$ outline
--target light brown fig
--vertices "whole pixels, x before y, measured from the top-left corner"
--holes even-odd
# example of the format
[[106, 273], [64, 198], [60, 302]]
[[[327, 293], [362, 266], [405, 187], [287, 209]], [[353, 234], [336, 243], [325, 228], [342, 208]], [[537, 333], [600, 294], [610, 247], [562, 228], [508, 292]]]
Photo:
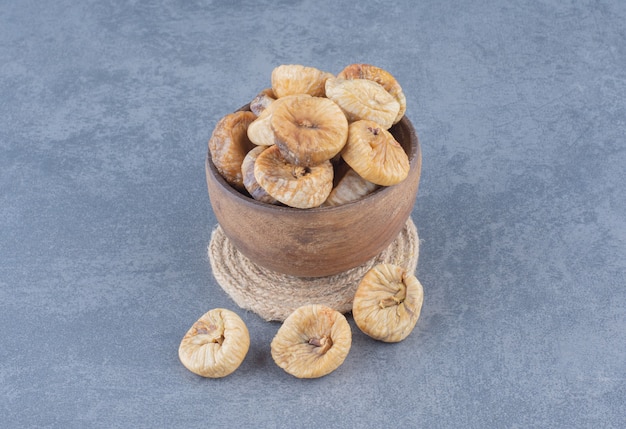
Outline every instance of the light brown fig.
[[271, 343], [271, 354], [274, 362], [288, 373], [298, 378], [316, 378], [324, 376], [334, 371], [345, 361], [351, 346], [352, 336], [350, 327], [344, 315], [337, 311], [322, 305], [313, 304], [303, 306], [297, 309], [285, 319]]
[[327, 79], [334, 77], [331, 73], [325, 72], [316, 68], [295, 64], [285, 64], [274, 68], [271, 74], [271, 83], [274, 94], [279, 98], [289, 95], [300, 94], [308, 94], [312, 96], [321, 97], [325, 96], [325, 83]]
[[324, 203], [323, 206], [337, 206], [358, 200], [376, 190], [380, 186], [361, 178], [353, 169], [349, 168], [347, 172], [339, 180]]
[[286, 161], [275, 144], [259, 154], [254, 164], [254, 174], [257, 181], [262, 188], [275, 199], [288, 206], [298, 208], [310, 208], [319, 206], [325, 201], [332, 189], [333, 177], [333, 168], [330, 161], [326, 161], [320, 164], [309, 167], [297, 166]]
[[398, 113], [393, 123], [397, 123], [404, 115], [406, 111], [406, 98], [400, 85], [393, 75], [387, 71], [379, 67], [368, 64], [356, 63], [346, 66], [337, 76], [337, 78], [352, 79], [365, 79], [374, 81], [381, 85], [384, 89], [398, 101], [400, 108]]
[[180, 344], [178, 352], [181, 363], [190, 371], [201, 376], [211, 378], [218, 378], [227, 376], [237, 369], [244, 360], [249, 348], [250, 340], [248, 329], [242, 319], [235, 312], [221, 308], [217, 308], [209, 311], [196, 321], [183, 338]]
[[371, 120], [376, 122], [385, 129], [389, 129], [393, 124], [397, 116], [400, 109], [400, 105], [396, 99], [392, 96], [378, 83], [367, 79], [347, 79], [335, 78], [326, 80], [326, 96], [337, 104], [345, 114], [348, 120], [351, 122], [364, 119]]
[[339, 107], [329, 99], [320, 97], [293, 97], [276, 106], [273, 111], [270, 121], [276, 144], [287, 161], [293, 164], [303, 166], [312, 166], [329, 160], [341, 151], [346, 142], [348, 134], [348, 123], [346, 118]]
[[274, 132], [271, 127], [271, 118], [274, 110], [283, 103], [295, 98], [310, 98], [311, 96], [304, 94], [300, 94], [298, 95], [286, 96], [276, 100], [265, 108], [255, 120], [248, 126], [247, 134], [250, 141], [257, 145], [269, 146], [275, 144], [275, 139]]
[[276, 204], [277, 200], [267, 193], [258, 183], [254, 175], [254, 165], [258, 155], [266, 149], [266, 146], [257, 146], [247, 153], [242, 163], [242, 167], [243, 183], [245, 188], [253, 199], [270, 204]]
[[367, 181], [383, 186], [389, 186], [399, 183], [407, 177], [410, 167], [408, 156], [402, 147], [395, 139], [392, 134], [374, 121], [360, 120], [350, 124], [348, 140], [341, 154], [346, 163]]
[[216, 125], [210, 138], [208, 144], [212, 161], [218, 171], [222, 176], [230, 185], [239, 190], [244, 190], [241, 166], [246, 153], [254, 147], [253, 143], [248, 139], [247, 132], [248, 126], [256, 119], [256, 115], [249, 111], [238, 111], [227, 115], [220, 119]]
[[276, 97], [271, 88], [266, 88], [259, 93], [254, 97], [250, 103], [250, 109], [257, 117], [271, 104], [275, 101]]
[[393, 264], [380, 264], [375, 266], [367, 272], [357, 287], [353, 302], [352, 314], [355, 322], [361, 331], [372, 338], [385, 342], [399, 342], [406, 338], [413, 330], [420, 315], [424, 296], [422, 285], [414, 275], [407, 272], [401, 267]]
[[270, 125], [270, 121], [272, 108], [275, 104], [274, 102], [262, 111], [259, 115], [249, 126], [247, 130], [247, 134], [250, 141], [256, 145], [269, 146], [274, 145], [274, 135]]

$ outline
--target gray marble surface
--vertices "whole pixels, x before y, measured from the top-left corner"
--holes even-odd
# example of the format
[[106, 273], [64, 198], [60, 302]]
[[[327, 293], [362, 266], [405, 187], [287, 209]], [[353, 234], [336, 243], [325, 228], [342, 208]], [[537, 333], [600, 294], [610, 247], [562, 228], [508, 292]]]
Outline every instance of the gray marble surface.
[[[0, 428], [260, 427], [611, 428], [626, 426], [626, 3], [621, 1], [431, 1], [361, 2], [325, 1], [165, 2], [61, 1], [0, 1]], [[413, 216], [422, 240], [417, 275], [426, 289], [423, 311], [415, 331], [402, 344], [381, 344], [367, 338], [353, 325], [353, 347], [343, 366], [326, 378], [304, 381], [287, 375], [271, 360], [269, 344], [279, 326], [238, 308], [213, 279], [206, 252], [215, 220], [206, 190], [203, 164], [207, 140], [218, 118], [246, 103], [269, 82], [270, 70], [282, 63], [305, 64], [336, 73], [353, 61], [376, 64], [392, 72], [405, 89], [408, 111], [423, 144], [423, 174]], [[213, 307], [231, 308], [241, 314], [252, 336], [248, 357], [235, 373], [219, 381], [199, 378], [179, 364], [176, 348], [187, 329], [203, 313]]]

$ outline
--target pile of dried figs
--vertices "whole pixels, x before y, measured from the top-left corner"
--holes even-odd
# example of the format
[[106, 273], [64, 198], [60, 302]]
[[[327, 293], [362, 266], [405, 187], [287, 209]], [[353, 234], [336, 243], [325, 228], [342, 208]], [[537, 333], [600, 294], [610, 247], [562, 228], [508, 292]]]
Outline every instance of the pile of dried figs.
[[[271, 354], [275, 363], [286, 372], [298, 378], [318, 378], [333, 372], [345, 361], [352, 344], [352, 335], [350, 326], [345, 316], [339, 312], [323, 305], [311, 304], [295, 309], [282, 323], [271, 343]], [[398, 266], [390, 264], [378, 264], [368, 271], [358, 285], [353, 301], [352, 316], [358, 328], [368, 336], [383, 342], [398, 342], [404, 340], [413, 330], [420, 315], [423, 302], [423, 287], [414, 275]], [[186, 368], [199, 375], [211, 378], [225, 377], [235, 371], [244, 360], [250, 345], [249, 331], [242, 319], [232, 311], [220, 308], [211, 310], [201, 317], [187, 332], [179, 345], [179, 359]]]
[[263, 89], [250, 103], [250, 109], [228, 114], [219, 120], [209, 140], [209, 149], [212, 161], [220, 175], [233, 187], [259, 201], [304, 209], [322, 206], [334, 206], [357, 200], [383, 186], [390, 186], [405, 180], [409, 171], [409, 160], [405, 151], [388, 130], [404, 116], [406, 109], [406, 98], [397, 80], [387, 70], [368, 64], [350, 64], [336, 75], [308, 66], [289, 64], [275, 67], [271, 74], [271, 88]]
[[[219, 120], [209, 140], [210, 157], [216, 169], [230, 186], [258, 201], [302, 209], [345, 204], [359, 199], [383, 186], [393, 186], [408, 177], [410, 165], [407, 153], [388, 130], [404, 117], [407, 101], [397, 80], [387, 70], [368, 64], [350, 64], [336, 75], [311, 67], [290, 64], [278, 66], [271, 72], [271, 88], [264, 89], [251, 100], [248, 109], [228, 114]], [[271, 358], [284, 371], [298, 378], [315, 378], [327, 375], [344, 363], [352, 345], [352, 328], [343, 314], [327, 306], [312, 303], [296, 309], [283, 321], [271, 342]], [[423, 302], [423, 288], [415, 276], [398, 265], [380, 264], [370, 269], [361, 280], [355, 292], [352, 307], [352, 318], [361, 332], [378, 341], [397, 342], [404, 340], [413, 330], [420, 315]], [[179, 346], [179, 359], [186, 368], [198, 375], [215, 378], [228, 376], [242, 364], [250, 347], [250, 334], [243, 320], [233, 311], [217, 307], [205, 313], [186, 333]]]

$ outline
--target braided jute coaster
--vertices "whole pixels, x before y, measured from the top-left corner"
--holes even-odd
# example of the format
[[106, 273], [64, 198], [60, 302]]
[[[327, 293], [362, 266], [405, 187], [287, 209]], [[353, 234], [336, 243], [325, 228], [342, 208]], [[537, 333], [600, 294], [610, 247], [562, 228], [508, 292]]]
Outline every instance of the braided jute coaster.
[[410, 217], [404, 227], [393, 242], [378, 255], [359, 266], [335, 275], [323, 277], [297, 277], [278, 273], [255, 264], [237, 250], [226, 236], [219, 225], [213, 230], [208, 248], [208, 254], [213, 273], [219, 285], [233, 300], [241, 308], [252, 311], [267, 321], [282, 321], [297, 308], [306, 304], [322, 304], [344, 313], [351, 311], [353, 298], [358, 284], [368, 270], [379, 263], [389, 263], [401, 266], [411, 273], [416, 271], [419, 253], [419, 239], [416, 226]]

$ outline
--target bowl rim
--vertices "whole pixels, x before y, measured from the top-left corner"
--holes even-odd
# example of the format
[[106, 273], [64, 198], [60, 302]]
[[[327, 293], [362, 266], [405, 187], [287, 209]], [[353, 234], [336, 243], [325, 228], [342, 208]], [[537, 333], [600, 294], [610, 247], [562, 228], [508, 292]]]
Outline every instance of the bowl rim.
[[[219, 173], [212, 160], [210, 150], [207, 150], [207, 154], [205, 158], [205, 167], [207, 171], [213, 178], [220, 187], [246, 205], [258, 210], [264, 210], [276, 213], [294, 213], [308, 214], [325, 213], [348, 210], [358, 205], [363, 205], [373, 199], [382, 198], [393, 189], [396, 185], [380, 187], [373, 192], [358, 200], [346, 203], [336, 206], [320, 206], [304, 209], [280, 205], [271, 204], [256, 200], [232, 187]], [[422, 168], [418, 164], [421, 157], [421, 149], [418, 137], [412, 124], [405, 114], [398, 123], [393, 125], [392, 128], [401, 124], [407, 127], [412, 152], [409, 156], [409, 163], [411, 171], [417, 168]], [[237, 111], [249, 111], [249, 103], [236, 110]]]

